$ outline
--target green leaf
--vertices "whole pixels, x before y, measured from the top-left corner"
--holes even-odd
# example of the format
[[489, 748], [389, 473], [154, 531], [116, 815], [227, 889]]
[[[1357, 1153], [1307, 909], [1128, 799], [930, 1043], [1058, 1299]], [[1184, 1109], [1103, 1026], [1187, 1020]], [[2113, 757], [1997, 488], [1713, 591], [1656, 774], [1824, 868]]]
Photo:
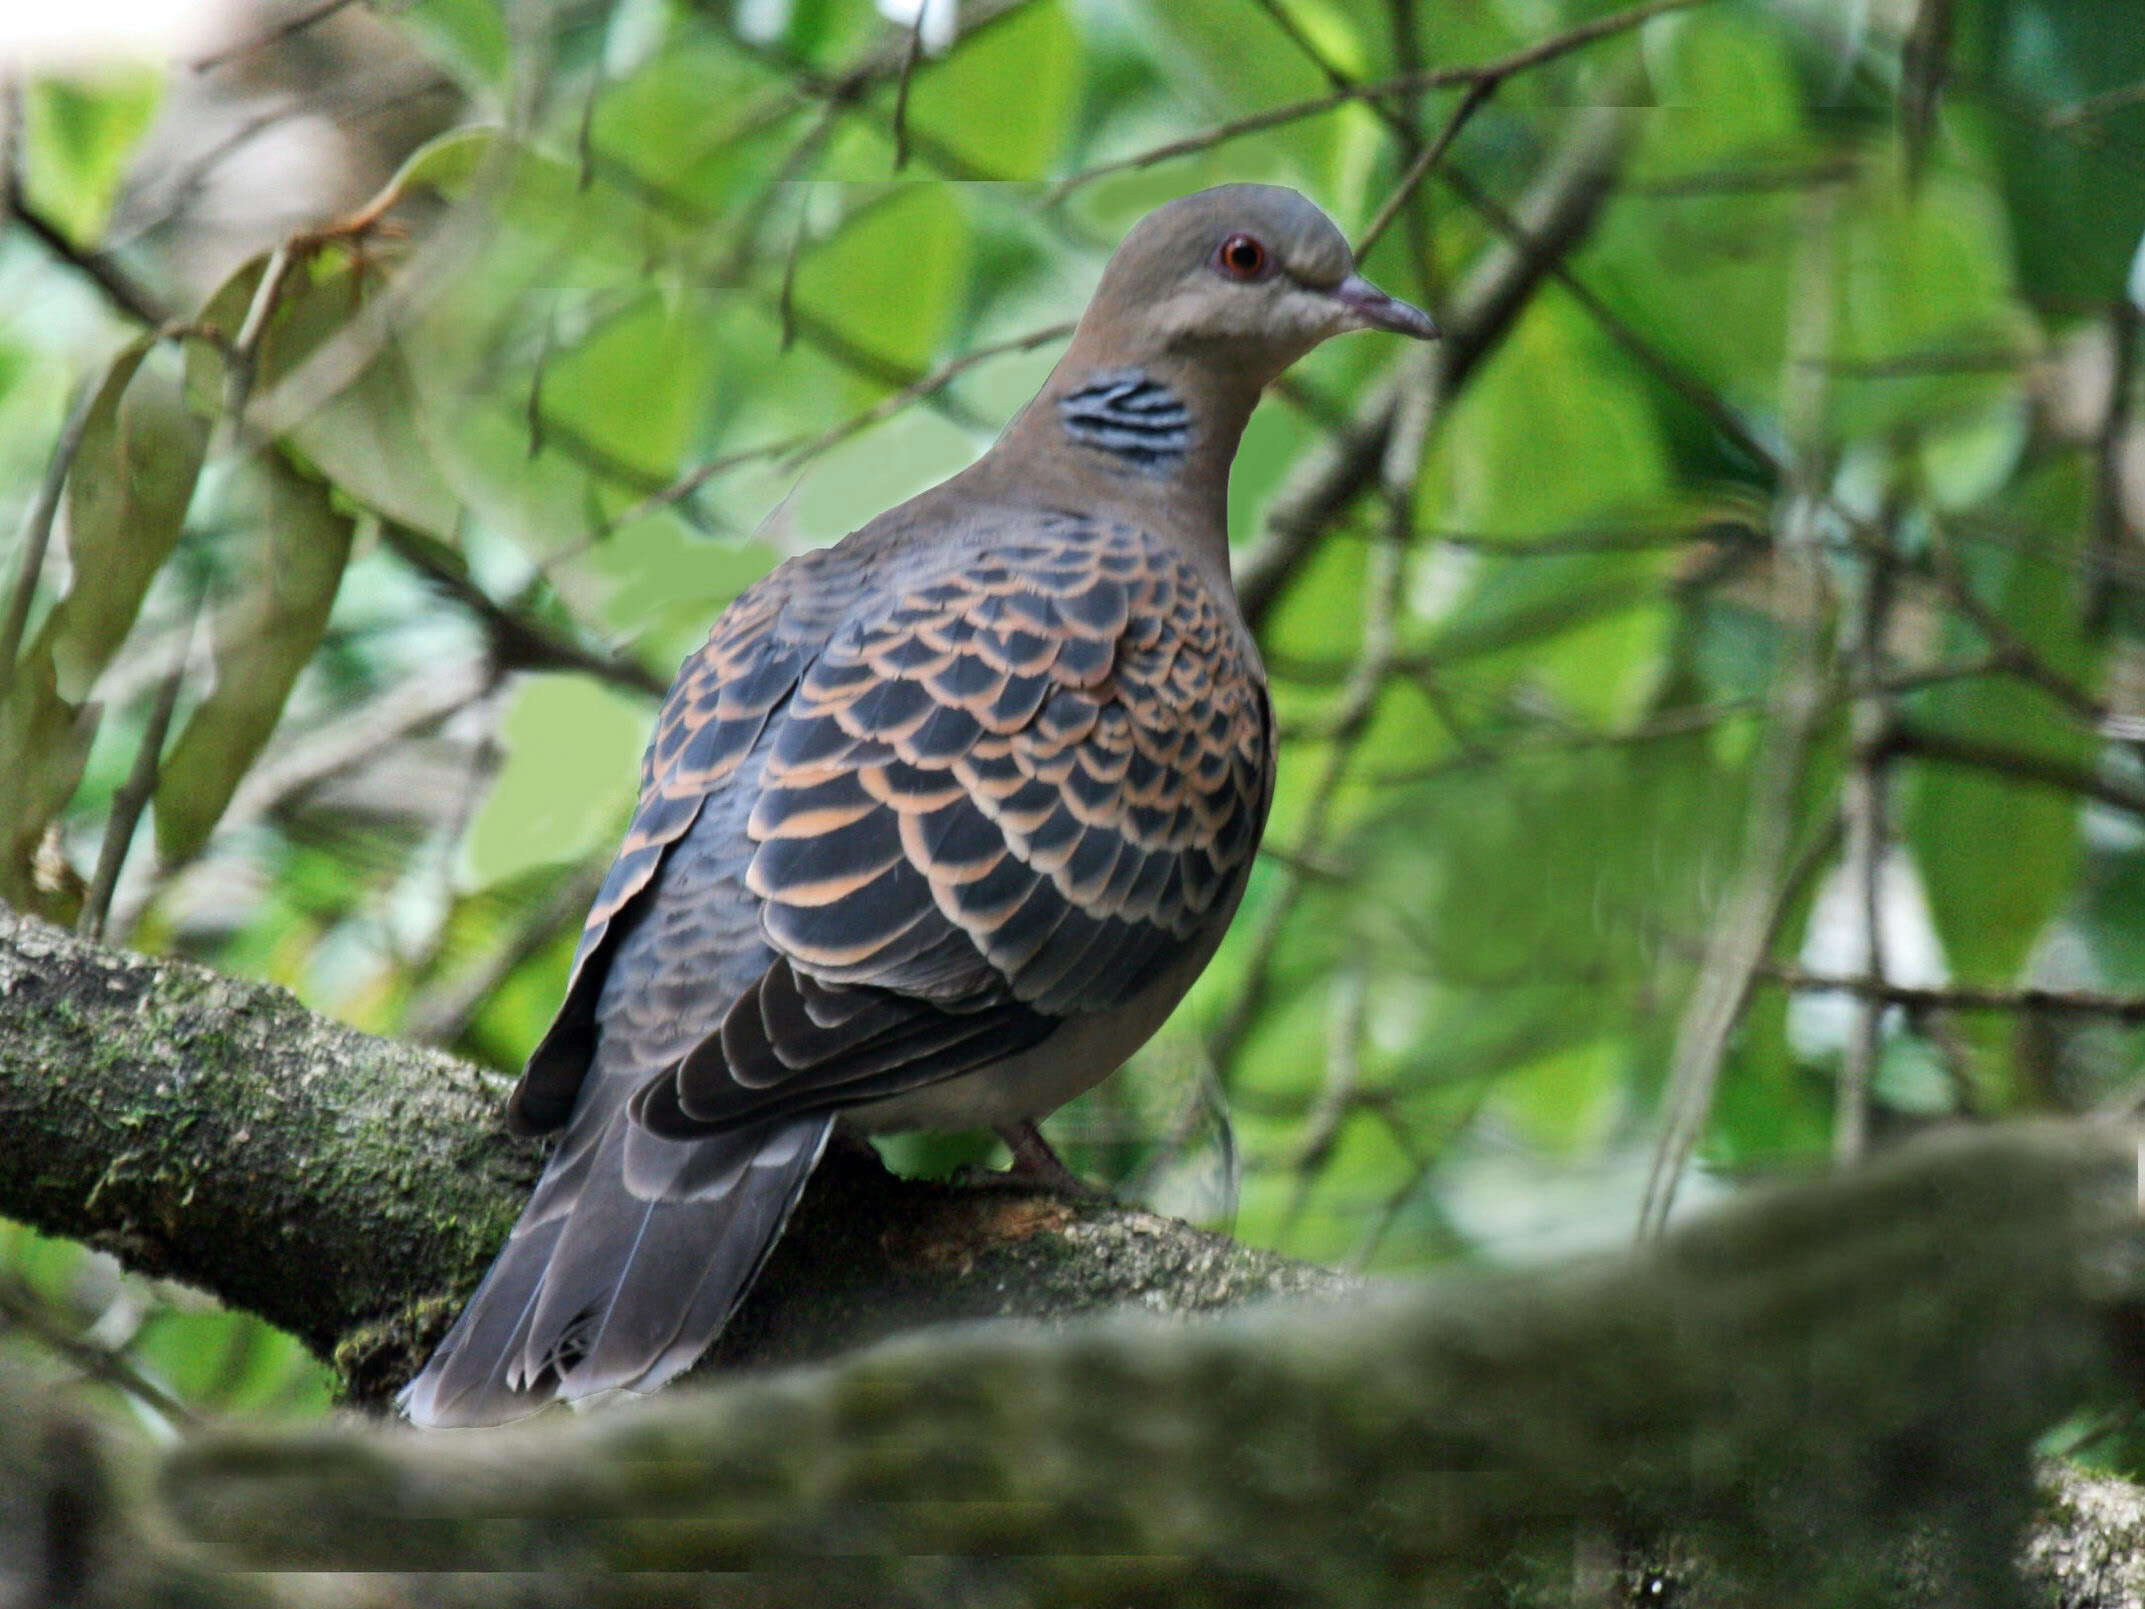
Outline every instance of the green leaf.
[[[2145, 127], [2145, 107], [2121, 92], [2145, 78], [2145, 32], [2100, 0], [1980, 0], [1960, 6], [1954, 81], [1987, 83], [1988, 96], [1948, 96], [1942, 136], [1971, 138], [1998, 151], [2017, 258], [2033, 297], [2041, 306], [2064, 314], [2117, 296], [2145, 225], [2145, 190], [2137, 183], [2136, 156]], [[2102, 95], [2113, 102], [2096, 114], [2075, 120], [2068, 114]]]
[[350, 549], [354, 521], [333, 507], [327, 486], [298, 474], [275, 455], [263, 455], [250, 469], [258, 495], [254, 557], [245, 595], [223, 622], [216, 651], [216, 685], [193, 713], [163, 764], [154, 796], [158, 853], [167, 864], [184, 863], [200, 851], [242, 777], [273, 732], [292, 687], [320, 643]]
[[1619, 313], [1678, 365], [1743, 407], [1770, 408], [1777, 402], [1790, 265], [1805, 202], [1798, 189], [1748, 185], [1744, 176], [1795, 172], [1827, 154], [1806, 138], [1788, 32], [1781, 23], [1742, 9], [1709, 7], [1663, 20], [1649, 31], [1648, 67], [1659, 103], [1639, 121], [1625, 197], [1609, 209], [1585, 257], [1589, 281], [1611, 295]]
[[13, 672], [0, 711], [0, 819], [7, 833], [0, 891], [17, 904], [42, 903], [29, 869], [46, 829], [76, 791], [99, 718], [87, 695], [129, 632], [149, 587], [177, 541], [205, 450], [205, 430], [186, 409], [177, 378], [145, 363], [153, 344], [147, 336], [126, 347], [110, 364], [89, 409], [67, 487], [67, 544], [73, 582], [51, 611]]
[[506, 760], [470, 831], [469, 865], [478, 883], [493, 883], [539, 865], [567, 860], [590, 852], [600, 835], [624, 820], [632, 805], [638, 761], [651, 722], [647, 707], [577, 675], [526, 676], [518, 683], [501, 729]]
[[[398, 522], [439, 537], [453, 535], [460, 505], [437, 467], [427, 423], [399, 339], [382, 340], [336, 393], [284, 429], [280, 441], [362, 505]], [[292, 270], [259, 346], [251, 395], [256, 405], [309, 361], [323, 346], [346, 332], [363, 309], [371, 280], [355, 263], [325, 257]], [[200, 321], [230, 337], [238, 331], [255, 296], [267, 259], [265, 254], [249, 260], [226, 279], [201, 310]], [[225, 366], [206, 343], [191, 343], [187, 355], [187, 388], [195, 409], [212, 414], [221, 408]]]
[[0, 706], [0, 823], [5, 823], [5, 863], [0, 865], [0, 889], [9, 903], [55, 916], [71, 915], [54, 898], [59, 892], [42, 887], [30, 870], [47, 827], [70, 799], [86, 765], [98, 722], [97, 706], [78, 706], [58, 696], [49, 645], [43, 633], [15, 672], [5, 704]]
[[161, 75], [146, 69], [101, 72], [94, 80], [53, 77], [33, 80], [25, 89], [23, 117], [29, 149], [28, 166], [31, 196], [71, 240], [84, 244], [97, 240], [123, 183], [136, 144], [154, 114], [162, 87]]
[[1871, 157], [1861, 180], [1850, 189], [1838, 221], [1838, 312], [1832, 358], [1842, 366], [1828, 397], [1833, 427], [1841, 436], [1875, 438], [1986, 409], [2016, 384], [2008, 368], [1970, 366], [1984, 355], [2028, 351], [2037, 343], [2033, 322], [2013, 297], [2013, 268], [2006, 215], [1994, 186], [1957, 171], [1931, 172], [1910, 189], [1903, 165]]
[[[965, 283], [969, 233], [967, 221], [949, 186], [914, 184], [890, 188], [878, 202], [853, 216], [834, 238], [807, 252], [798, 268], [794, 297], [799, 313], [832, 329], [839, 337], [881, 363], [913, 370], [933, 354]], [[874, 396], [882, 387], [859, 381], [858, 388]]]
[[177, 540], [206, 449], [206, 430], [186, 408], [178, 383], [160, 368], [143, 366], [153, 344], [146, 337], [131, 344], [114, 360], [93, 402], [68, 483], [67, 544], [74, 585], [56, 610], [48, 644], [60, 696], [80, 703], [131, 628], [149, 586]]
[[1651, 409], [1613, 349], [1575, 307], [1541, 301], [1533, 305], [1463, 394], [1439, 433], [1421, 487], [1420, 504], [1436, 524], [1477, 535], [1523, 538], [1654, 502], [1665, 488], [1665, 455]]
[[568, 429], [612, 458], [659, 479], [673, 473], [705, 409], [717, 349], [706, 302], [699, 296], [675, 299], [650, 295], [621, 313], [603, 320], [584, 338], [553, 355], [542, 371], [540, 397], [546, 425]]
[[913, 76], [906, 116], [910, 129], [944, 144], [974, 167], [997, 178], [1034, 179], [1044, 177], [1063, 142], [1079, 90], [1083, 65], [1080, 39], [1058, 2], [1047, 0], [1021, 9], [942, 61], [921, 63]]
[[[355, 500], [387, 517], [443, 538], [453, 534], [460, 505], [437, 468], [420, 404], [399, 339], [388, 338], [350, 380], [310, 414], [287, 427], [283, 439]], [[361, 268], [354, 262], [306, 276], [286, 293], [262, 343], [254, 394], [259, 398], [295, 372], [323, 346], [343, 333], [364, 307], [367, 291]]]
[[1527, 556], [1528, 539], [1595, 524], [1638, 524], [1640, 514], [1660, 517], [1668, 483], [1667, 455], [1651, 408], [1607, 343], [1568, 304], [1538, 303], [1524, 316], [1505, 345], [1466, 389], [1433, 446], [1417, 498], [1429, 524], [1479, 538], [1508, 539], [1514, 556], [1486, 556], [1478, 578], [1432, 639], [1434, 647], [1479, 658], [1480, 669], [1520, 677], [1569, 711], [1600, 721], [1631, 716], [1656, 679], [1670, 616], [1662, 583], [1675, 561], [1671, 550]]
[[[1933, 763], [1913, 766], [1905, 825], [1947, 959], [1956, 975], [1970, 982], [2003, 983], [2016, 977], [2050, 920], [2067, 901], [2081, 864], [2080, 802], [2069, 795], [1973, 767]], [[2094, 737], [2035, 688], [2016, 678], [1992, 676], [1929, 689], [1910, 704], [1915, 721], [1937, 731], [2089, 770], [2096, 760]], [[2079, 627], [2074, 582], [2051, 550], [1977, 552], [1969, 579], [2011, 630], [2059, 673], [2087, 682], [2092, 656]], [[2058, 505], [2045, 515], [2056, 529], [2079, 529], [2077, 490], [2052, 487]], [[1962, 648], [1976, 640], [1972, 632], [1953, 628]]]

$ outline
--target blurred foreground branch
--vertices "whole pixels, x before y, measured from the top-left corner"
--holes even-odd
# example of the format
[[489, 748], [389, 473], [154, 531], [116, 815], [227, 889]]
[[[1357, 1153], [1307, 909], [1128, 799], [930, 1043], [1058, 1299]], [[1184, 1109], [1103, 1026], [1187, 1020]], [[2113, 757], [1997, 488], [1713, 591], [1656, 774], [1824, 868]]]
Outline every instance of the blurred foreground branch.
[[[1181, 1315], [1275, 1293], [1327, 1297], [1187, 1327], [1122, 1316], [1049, 1331], [1002, 1326], [916, 1337], [823, 1366], [670, 1393], [649, 1407], [440, 1438], [357, 1427], [201, 1431], [172, 1452], [92, 1447], [68, 1420], [7, 1463], [71, 1516], [77, 1569], [110, 1571], [108, 1587], [74, 1601], [148, 1602], [186, 1576], [198, 1602], [307, 1603], [306, 1571], [546, 1571], [580, 1603], [823, 1602], [835, 1588], [884, 1603], [1166, 1601], [1289, 1602], [1472, 1601], [1486, 1569], [1521, 1602], [1570, 1602], [1574, 1537], [1609, 1537], [1626, 1599], [1664, 1556], [1692, 1589], [1685, 1602], [2016, 1604], [2038, 1435], [2108, 1386], [2145, 1310], [2136, 1142], [2124, 1129], [2054, 1126], [1952, 1135], [1822, 1183], [1756, 1194], [1640, 1253], [1541, 1273], [1466, 1279], [1344, 1303], [1342, 1281], [1128, 1209], [898, 1181], [853, 1158], [830, 1167], [721, 1350], [729, 1363], [826, 1358], [938, 1318], [1070, 1316], [1121, 1305]], [[405, 1374], [516, 1209], [534, 1157], [494, 1125], [495, 1079], [463, 1063], [315, 1019], [278, 990], [85, 944], [30, 919], [0, 920], [0, 1101], [18, 1143], [0, 1150], [0, 1210], [199, 1285], [292, 1329], [338, 1363], [353, 1399], [373, 1402]], [[2045, 1577], [2063, 1561], [2119, 1586], [2145, 1572], [2132, 1524], [2111, 1541], [2088, 1517], [2124, 1506], [2058, 1496], [2029, 1553]], [[496, 1578], [377, 1575], [361, 1602], [477, 1603]], [[2121, 1600], [2071, 1579], [2046, 1600], [2077, 1606]], [[4, 1403], [4, 1435], [32, 1436], [32, 1404]], [[699, 1586], [630, 1572], [737, 1571]]]
[[1819, 1183], [1755, 1193], [1639, 1252], [1537, 1273], [1456, 1279], [1350, 1303], [1271, 1304], [1194, 1327], [1123, 1315], [1050, 1331], [1002, 1324], [900, 1340], [827, 1366], [750, 1376], [615, 1411], [435, 1437], [367, 1425], [201, 1430], [168, 1451], [90, 1438], [0, 1379], [0, 1456], [20, 1472], [12, 1541], [40, 1524], [89, 1582], [69, 1602], [306, 1603], [492, 1605], [517, 1581], [527, 1602], [609, 1604], [1650, 1603], [1714, 1604], [2125, 1604], [2145, 1573], [2137, 1492], [2033, 1461], [2035, 1437], [2110, 1382], [2145, 1298], [2135, 1139], [2125, 1130], [2054, 1125], [1953, 1134]]

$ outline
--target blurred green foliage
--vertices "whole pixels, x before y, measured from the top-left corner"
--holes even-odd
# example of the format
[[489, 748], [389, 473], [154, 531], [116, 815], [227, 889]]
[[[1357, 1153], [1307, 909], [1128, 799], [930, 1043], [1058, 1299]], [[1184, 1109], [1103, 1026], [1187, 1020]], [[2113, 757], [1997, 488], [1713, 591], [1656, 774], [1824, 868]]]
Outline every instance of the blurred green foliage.
[[[1709, 0], [1604, 33], [1501, 78], [1368, 255], [1367, 271], [1446, 314], [1511, 244], [1471, 194], [1515, 208], [1624, 106], [1625, 145], [1593, 226], [1437, 397], [1399, 540], [1374, 486], [1326, 520], [1260, 624], [1285, 737], [1270, 839], [1235, 932], [1132, 1074], [1075, 1103], [1053, 1126], [1077, 1163], [1256, 1242], [1388, 1270], [1534, 1256], [1629, 1235], [1687, 1005], [1762, 816], [1772, 811], [1791, 852], [1683, 1200], [1824, 1156], [1844, 1066], [1864, 1047], [1877, 1141], [1933, 1123], [2131, 1099], [2140, 1035], [2110, 1010], [1865, 1010], [1852, 995], [1781, 986], [1869, 968], [1864, 882], [1878, 888], [1887, 982], [2072, 993], [2089, 1007], [2145, 989], [2145, 451], [2131, 425], [2137, 316], [2124, 303], [2145, 226], [2145, 36], [2102, 0]], [[1193, 187], [1255, 177], [1303, 189], [1357, 237], [1458, 102], [1461, 85], [1196, 138], [1289, 102], [1411, 70], [1486, 62], [1613, 14], [1596, 0], [1155, 0], [965, 4], [952, 47], [911, 53], [910, 32], [857, 0], [618, 0], [517, 27], [485, 0], [418, 0], [376, 23], [454, 93], [454, 126], [404, 140], [384, 220], [224, 240], [214, 275], [108, 223], [177, 158], [170, 82], [136, 71], [32, 79], [17, 118], [18, 225], [0, 235], [0, 514], [38, 530], [38, 487], [77, 394], [87, 410], [43, 564], [17, 565], [20, 624], [0, 701], [0, 892], [61, 919], [284, 983], [318, 1010], [511, 1067], [542, 1031], [594, 873], [625, 822], [656, 690], [742, 586], [787, 554], [825, 542], [966, 463], [1046, 372], [1111, 243], [1146, 207]], [[5, 1278], [139, 1374], [208, 1411], [318, 1406], [322, 1388], [290, 1343], [21, 1233], [0, 1241]], [[1407, 361], [1393, 342], [1343, 341], [1310, 358], [1254, 422], [1236, 473], [1232, 526], [1246, 550]], [[179, 674], [152, 805], [124, 806], [167, 677]], [[1770, 798], [1765, 764], [1807, 693], [1806, 740]], [[904, 1141], [907, 1166], [982, 1155], [970, 1141]], [[108, 915], [90, 887], [100, 854], [128, 848]], [[351, 198], [280, 197], [310, 228]]]

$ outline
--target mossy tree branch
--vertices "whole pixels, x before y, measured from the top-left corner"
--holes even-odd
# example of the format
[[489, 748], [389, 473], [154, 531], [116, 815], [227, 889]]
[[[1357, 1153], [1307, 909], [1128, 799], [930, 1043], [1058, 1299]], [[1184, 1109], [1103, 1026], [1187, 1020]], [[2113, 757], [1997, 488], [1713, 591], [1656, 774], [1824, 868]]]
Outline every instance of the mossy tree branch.
[[996, 1324], [898, 1340], [827, 1365], [747, 1376], [606, 1413], [432, 1437], [365, 1423], [200, 1432], [169, 1451], [88, 1445], [77, 1426], [35, 1435], [37, 1407], [0, 1381], [0, 1454], [30, 1477], [31, 1513], [70, 1515], [69, 1557], [98, 1587], [71, 1601], [305, 1605], [332, 1579], [348, 1604], [800, 1605], [825, 1603], [1609, 1605], [1657, 1601], [1639, 1564], [1669, 1557], [1688, 1609], [1754, 1605], [2114, 1606], [2145, 1576], [2135, 1491], [2034, 1467], [2036, 1435], [2111, 1383], [2145, 1291], [2134, 1141], [2079, 1126], [1954, 1135], [1838, 1179], [1752, 1196], [1642, 1252], [1536, 1274], [1453, 1280], [1352, 1304], [1280, 1303], [1189, 1327], [1122, 1315], [1053, 1329]]
[[[359, 1033], [311, 1014], [281, 989], [81, 942], [35, 919], [0, 912], [0, 1108], [11, 1143], [0, 1147], [0, 1215], [104, 1248], [141, 1272], [182, 1280], [291, 1331], [338, 1368], [351, 1401], [376, 1404], [412, 1370], [504, 1237], [534, 1177], [540, 1153], [499, 1126], [502, 1080], [452, 1056]], [[755, 1294], [719, 1347], [719, 1363], [763, 1363], [824, 1357], [901, 1330], [950, 1319], [1013, 1314], [1047, 1319], [1133, 1302], [1169, 1312], [1200, 1311], [1270, 1292], [1342, 1289], [1346, 1281], [1129, 1208], [893, 1179], [866, 1159], [843, 1155], [823, 1170]]]

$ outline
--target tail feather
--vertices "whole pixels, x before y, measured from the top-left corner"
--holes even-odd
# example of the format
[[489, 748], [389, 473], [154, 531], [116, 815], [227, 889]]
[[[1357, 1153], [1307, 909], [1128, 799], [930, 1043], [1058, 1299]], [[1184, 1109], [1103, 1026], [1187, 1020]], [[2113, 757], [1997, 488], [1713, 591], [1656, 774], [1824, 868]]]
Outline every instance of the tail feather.
[[662, 1141], [635, 1128], [621, 1103], [614, 1108], [593, 1147], [554, 1160], [579, 1174], [571, 1192], [554, 1189], [549, 1175], [460, 1318], [398, 1401], [411, 1421], [428, 1426], [493, 1424], [532, 1413], [553, 1399], [571, 1400], [615, 1389], [651, 1391], [690, 1365], [716, 1337], [756, 1277], [824, 1149], [833, 1120], [817, 1116], [686, 1142]]
[[751, 1287], [780, 1236], [806, 1180], [822, 1154], [832, 1123], [820, 1119], [782, 1125], [770, 1132], [739, 1179], [720, 1199], [734, 1215], [718, 1237], [706, 1237], [691, 1219], [696, 1202], [661, 1207], [641, 1239], [637, 1257], [669, 1271], [668, 1279], [621, 1279], [609, 1311], [576, 1375], [577, 1394], [619, 1387], [639, 1391], [654, 1390], [690, 1366], [723, 1329], [741, 1297]]
[[500, 1252], [465, 1308], [423, 1369], [397, 1396], [397, 1405], [412, 1422], [427, 1426], [497, 1423], [533, 1410], [542, 1403], [524, 1399], [505, 1385], [500, 1360], [519, 1356], [542, 1284], [543, 1273], [564, 1222], [557, 1219], [530, 1226], [525, 1218]]

